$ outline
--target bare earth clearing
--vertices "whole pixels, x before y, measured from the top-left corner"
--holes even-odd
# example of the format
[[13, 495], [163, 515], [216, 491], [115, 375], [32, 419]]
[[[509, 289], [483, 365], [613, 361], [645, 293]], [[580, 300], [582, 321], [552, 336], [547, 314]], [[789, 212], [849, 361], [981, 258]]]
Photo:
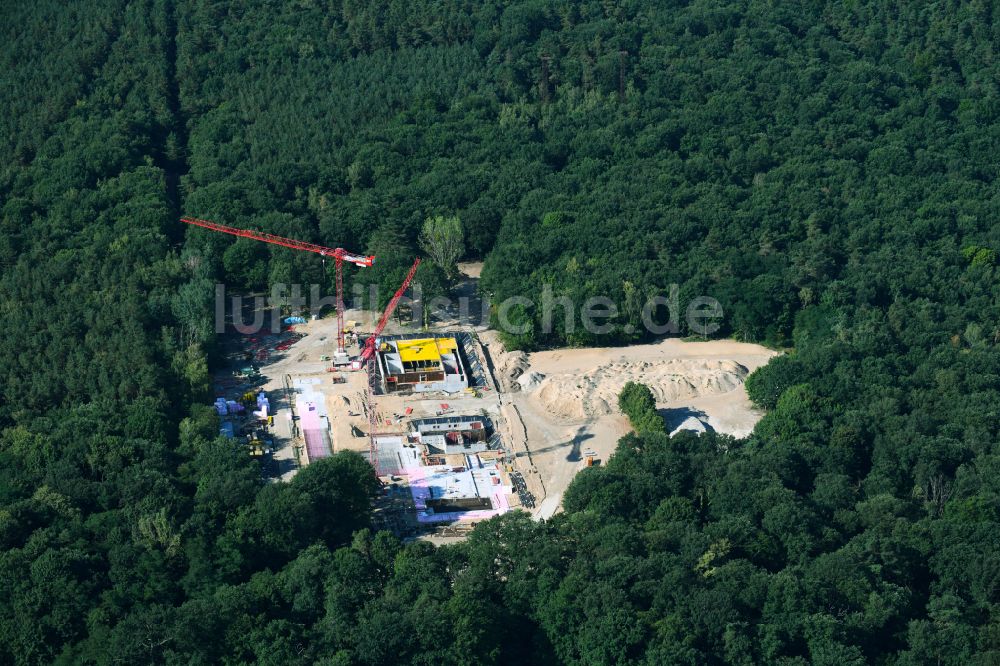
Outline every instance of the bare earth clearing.
[[686, 342], [675, 339], [623, 348], [596, 348], [566, 349], [533, 353], [505, 352], [494, 331], [487, 331], [480, 336], [493, 358], [502, 393], [503, 411], [506, 418], [524, 425], [510, 428], [515, 434], [523, 429], [531, 461], [539, 472], [546, 491], [536, 515], [545, 518], [557, 512], [563, 492], [589, 454], [604, 462], [613, 452], [618, 439], [629, 431], [628, 421], [617, 409], [617, 394], [627, 381], [638, 381], [649, 385], [671, 430], [692, 416], [716, 431], [742, 437], [750, 433], [762, 414], [753, 409], [743, 387], [745, 377], [777, 353], [758, 345], [726, 341]]
[[[431, 330], [454, 330], [459, 327], [478, 333], [482, 355], [492, 363], [491, 387], [477, 395], [381, 395], [378, 402], [382, 418], [403, 431], [406, 419], [437, 415], [445, 404], [453, 414], [484, 414], [490, 416], [514, 457], [514, 468], [521, 472], [538, 503], [534, 515], [546, 519], [559, 510], [563, 492], [589, 456], [604, 464], [630, 426], [617, 408], [617, 394], [628, 380], [650, 385], [670, 430], [694, 418], [709, 429], [740, 437], [748, 435], [761, 415], [751, 407], [743, 386], [747, 375], [777, 354], [761, 346], [730, 341], [685, 342], [675, 339], [622, 348], [581, 348], [530, 353], [505, 351], [495, 332], [487, 329], [475, 314], [481, 310], [474, 292], [481, 264], [461, 264], [464, 280], [455, 291], [472, 299], [473, 322], [459, 326], [455, 311], [434, 313]], [[365, 373], [337, 373], [346, 381], [335, 384], [320, 356], [331, 354], [336, 340], [334, 316], [295, 327], [307, 336], [260, 367], [268, 390], [276, 397], [276, 456], [285, 479], [295, 472], [293, 441], [287, 416], [288, 404], [279, 396], [286, 380], [325, 395], [334, 450], [366, 451], [368, 423], [364, 410]], [[356, 320], [360, 331], [371, 330], [373, 317], [371, 312], [348, 311], [346, 320]], [[401, 326], [392, 321], [386, 332], [417, 331], [416, 325]]]

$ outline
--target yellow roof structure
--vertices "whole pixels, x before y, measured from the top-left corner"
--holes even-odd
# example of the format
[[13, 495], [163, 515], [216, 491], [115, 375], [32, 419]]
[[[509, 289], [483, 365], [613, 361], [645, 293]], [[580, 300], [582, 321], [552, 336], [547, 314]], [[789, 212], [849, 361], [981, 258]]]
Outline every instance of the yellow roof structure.
[[402, 362], [427, 361], [439, 361], [443, 353], [454, 353], [457, 349], [457, 341], [453, 338], [419, 338], [421, 339], [402, 340], [394, 341]]

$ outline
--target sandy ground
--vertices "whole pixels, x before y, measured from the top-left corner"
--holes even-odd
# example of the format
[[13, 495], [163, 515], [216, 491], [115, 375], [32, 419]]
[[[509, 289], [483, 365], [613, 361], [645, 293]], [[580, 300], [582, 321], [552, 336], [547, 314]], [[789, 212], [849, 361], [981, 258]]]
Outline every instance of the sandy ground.
[[457, 267], [460, 273], [466, 277], [478, 280], [481, 274], [483, 263], [481, 262], [465, 262], [463, 263], [458, 263]]
[[[493, 368], [488, 389], [476, 395], [381, 395], [377, 402], [382, 432], [403, 432], [408, 419], [439, 415], [447, 404], [447, 414], [488, 414], [514, 457], [514, 468], [522, 473], [537, 502], [535, 517], [548, 518], [559, 510], [563, 492], [589, 456], [604, 464], [613, 452], [619, 438], [631, 429], [617, 407], [617, 394], [628, 379], [649, 384], [670, 429], [693, 417], [710, 429], [740, 437], [748, 435], [761, 416], [749, 403], [743, 385], [746, 376], [776, 354], [761, 346], [730, 341], [686, 342], [672, 338], [654, 344], [617, 348], [565, 349], [532, 353], [506, 352], [494, 331], [489, 330], [475, 287], [482, 264], [461, 264], [463, 278], [455, 294], [466, 299], [473, 318], [464, 317], [459, 306], [433, 313], [431, 330], [469, 330], [478, 334], [484, 357]], [[278, 399], [275, 428], [276, 457], [284, 480], [295, 474], [298, 443], [291, 433], [287, 401], [281, 399], [285, 380], [320, 379], [313, 388], [326, 396], [334, 450], [367, 451], [369, 425], [364, 403], [367, 378], [363, 372], [337, 372], [344, 381], [338, 383], [321, 356], [332, 354], [336, 341], [336, 318], [331, 316], [295, 327], [307, 336], [260, 367], [269, 392]], [[372, 329], [373, 312], [348, 311], [344, 319], [357, 321], [360, 332]], [[402, 326], [392, 319], [386, 332], [419, 331], [416, 325]], [[347, 352], [358, 354], [356, 345]]]
[[481, 335], [492, 357], [502, 391], [505, 413], [510, 420], [521, 424], [508, 427], [513, 437], [524, 436], [529, 456], [544, 485], [544, 496], [535, 515], [541, 518], [552, 516], [559, 508], [563, 492], [590, 455], [602, 463], [613, 453], [618, 439], [630, 430], [627, 420], [617, 409], [617, 394], [629, 379], [647, 384], [657, 398], [657, 405], [671, 429], [693, 416], [709, 428], [739, 437], [748, 435], [761, 416], [749, 403], [743, 384], [745, 377], [777, 354], [761, 346], [730, 341], [686, 342], [672, 338], [654, 344], [617, 348], [566, 349], [528, 354], [505, 351], [492, 330]]

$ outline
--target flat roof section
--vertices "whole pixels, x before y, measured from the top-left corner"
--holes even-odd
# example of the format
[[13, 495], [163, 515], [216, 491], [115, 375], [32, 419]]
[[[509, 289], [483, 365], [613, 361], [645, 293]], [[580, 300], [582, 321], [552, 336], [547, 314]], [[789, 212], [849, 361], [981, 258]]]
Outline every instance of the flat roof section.
[[421, 466], [420, 455], [415, 446], [405, 446], [403, 437], [390, 435], [377, 435], [377, 456], [380, 473], [385, 476], [407, 476], [411, 469]]
[[485, 427], [488, 431], [492, 432], [492, 423], [488, 416], [482, 415], [453, 415], [455, 416], [432, 417], [410, 420], [410, 430], [421, 433], [436, 432], [445, 432], [455, 430], [479, 430]]
[[[500, 481], [499, 472], [494, 464], [485, 464], [474, 455], [468, 457], [472, 465], [459, 473], [445, 466], [418, 467], [409, 471], [409, 485], [417, 512], [417, 519], [419, 523], [453, 522], [461, 520], [481, 520], [505, 513], [510, 510], [506, 495], [509, 489], [504, 487]], [[488, 498], [492, 508], [475, 510], [446, 512], [439, 513], [427, 505], [428, 500], [456, 500], [476, 497]]]
[[409, 340], [399, 340], [391, 341], [395, 346], [402, 362], [433, 361], [440, 361], [442, 354], [454, 353], [457, 349], [457, 340], [453, 337], [437, 337], [433, 338], [421, 338]]

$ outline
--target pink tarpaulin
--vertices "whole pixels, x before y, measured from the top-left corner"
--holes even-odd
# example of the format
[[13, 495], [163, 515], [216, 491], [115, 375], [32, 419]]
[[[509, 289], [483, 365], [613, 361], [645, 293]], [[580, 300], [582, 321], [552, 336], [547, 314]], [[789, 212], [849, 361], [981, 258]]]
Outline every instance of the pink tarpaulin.
[[[438, 513], [429, 512], [426, 501], [432, 497], [432, 492], [440, 493], [442, 489], [447, 487], [449, 481], [475, 483], [472, 469], [457, 474], [446, 467], [416, 467], [408, 469], [410, 490], [416, 506], [418, 521], [423, 523], [440, 522], [453, 522], [459, 520], [483, 520], [509, 511], [509, 506], [503, 486], [485, 482], [485, 477], [480, 477], [479, 487], [482, 494], [489, 490], [493, 509]], [[460, 479], [460, 474], [469, 477]]]
[[308, 459], [312, 461], [330, 456], [330, 451], [323, 435], [322, 424], [315, 403], [307, 402], [306, 407], [299, 416], [301, 427], [306, 444]]

